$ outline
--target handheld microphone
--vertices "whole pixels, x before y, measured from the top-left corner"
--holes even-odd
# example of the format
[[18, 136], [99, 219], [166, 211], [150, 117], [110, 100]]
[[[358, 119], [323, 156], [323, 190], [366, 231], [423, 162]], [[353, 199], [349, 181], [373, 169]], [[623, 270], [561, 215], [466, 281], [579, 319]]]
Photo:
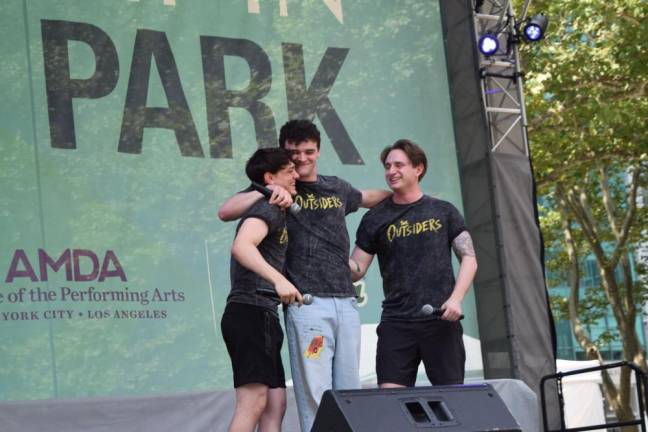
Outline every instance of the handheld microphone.
[[[444, 309], [436, 308], [429, 304], [424, 304], [421, 308], [420, 313], [425, 316], [431, 316], [440, 317], [444, 314]], [[460, 320], [464, 319], [464, 315], [462, 313], [459, 318]]]
[[[255, 182], [251, 182], [252, 188], [257, 191], [264, 195], [266, 198], [270, 199], [272, 195], [272, 191], [266, 187], [260, 184]], [[293, 202], [289, 208], [290, 214], [295, 215], [301, 211], [299, 204]]]
[[[279, 300], [279, 296], [277, 295], [276, 291], [269, 289], [265, 289], [261, 288], [256, 290], [257, 294], [258, 294], [275, 299], [275, 300]], [[302, 297], [302, 301], [303, 305], [308, 305], [312, 304], [314, 299], [312, 295], [310, 294], [304, 294]]]

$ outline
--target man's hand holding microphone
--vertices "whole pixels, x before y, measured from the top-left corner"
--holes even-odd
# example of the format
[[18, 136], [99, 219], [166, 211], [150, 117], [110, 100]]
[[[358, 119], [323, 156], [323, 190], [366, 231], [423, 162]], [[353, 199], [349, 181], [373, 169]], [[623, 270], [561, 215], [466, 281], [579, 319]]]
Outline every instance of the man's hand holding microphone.
[[280, 299], [281, 302], [285, 304], [298, 303], [301, 305], [304, 304], [304, 300], [301, 294], [293, 284], [286, 279], [284, 277], [283, 280], [278, 281], [274, 283], [275, 290]]
[[261, 193], [264, 197], [268, 198], [270, 204], [276, 205], [280, 207], [288, 209], [292, 215], [296, 214], [302, 209], [299, 205], [293, 202], [293, 198], [290, 193], [284, 188], [278, 185], [271, 185], [265, 186], [255, 182], [252, 182], [252, 188]]

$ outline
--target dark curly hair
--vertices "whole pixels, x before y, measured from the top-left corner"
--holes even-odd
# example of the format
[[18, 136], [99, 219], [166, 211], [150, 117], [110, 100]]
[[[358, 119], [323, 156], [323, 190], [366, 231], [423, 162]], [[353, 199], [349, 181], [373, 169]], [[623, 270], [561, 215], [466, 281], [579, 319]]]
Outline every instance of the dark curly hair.
[[283, 148], [274, 148], [262, 148], [257, 150], [249, 159], [246, 164], [245, 170], [248, 177], [251, 181], [264, 185], [265, 183], [264, 174], [268, 172], [273, 175], [292, 162], [288, 154]]
[[311, 140], [315, 142], [319, 151], [320, 145], [320, 132], [314, 123], [309, 120], [303, 119], [293, 119], [283, 125], [280, 130], [279, 141], [279, 145], [283, 148], [287, 142], [298, 144], [304, 141]]

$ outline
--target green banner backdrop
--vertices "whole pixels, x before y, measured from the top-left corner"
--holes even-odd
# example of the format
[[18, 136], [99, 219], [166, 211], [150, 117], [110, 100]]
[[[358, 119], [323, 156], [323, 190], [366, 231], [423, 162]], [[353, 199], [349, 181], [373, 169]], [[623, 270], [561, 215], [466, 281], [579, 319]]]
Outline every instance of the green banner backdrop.
[[[320, 173], [341, 176], [358, 188], [385, 187], [378, 153], [398, 138], [410, 138], [425, 146], [431, 164], [423, 183], [424, 191], [462, 207], [438, 1], [426, 0], [94, 0], [4, 0], [0, 6], [2, 28], [0, 40], [2, 93], [0, 123], [1, 231], [0, 270], [0, 400], [11, 400], [142, 394], [231, 387], [231, 370], [218, 325], [229, 288], [229, 250], [236, 225], [219, 222], [215, 210], [228, 196], [247, 186], [243, 165], [257, 146], [276, 146], [278, 128], [290, 117], [314, 118], [323, 134]], [[377, 323], [382, 295], [380, 275], [375, 264], [366, 279], [367, 304], [360, 310], [363, 323]], [[472, 295], [466, 302], [465, 334], [478, 338]], [[347, 218], [352, 241], [362, 210]]]

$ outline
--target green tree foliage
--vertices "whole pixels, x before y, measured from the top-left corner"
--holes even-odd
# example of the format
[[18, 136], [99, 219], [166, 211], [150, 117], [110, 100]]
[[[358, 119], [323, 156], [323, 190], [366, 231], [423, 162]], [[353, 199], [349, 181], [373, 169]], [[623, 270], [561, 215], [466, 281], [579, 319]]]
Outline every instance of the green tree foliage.
[[[609, 305], [618, 324], [617, 339], [621, 341], [624, 359], [635, 363], [646, 370], [646, 357], [635, 329], [635, 324], [645, 298], [646, 285], [632, 275], [631, 258], [646, 232], [646, 203], [641, 204], [641, 196], [646, 194], [648, 160], [646, 79], [647, 61], [645, 35], [648, 30], [647, 2], [639, 0], [541, 0], [532, 3], [531, 14], [541, 11], [551, 19], [546, 39], [540, 43], [522, 45], [521, 53], [526, 77], [525, 89], [530, 141], [539, 193], [542, 198], [541, 221], [549, 256], [548, 269], [570, 287], [568, 297], [553, 299], [554, 311], [558, 317], [568, 317], [577, 340], [589, 359], [603, 360], [599, 347], [610, 338], [609, 333], [594, 341], [585, 327], [601, 317]], [[625, 370], [616, 384], [604, 373], [604, 388], [607, 400], [619, 419], [630, 418], [630, 372]], [[583, 293], [580, 286], [584, 259], [589, 256], [595, 257], [600, 270], [600, 286]], [[522, 1], [517, 1], [517, 10], [521, 10]]]

